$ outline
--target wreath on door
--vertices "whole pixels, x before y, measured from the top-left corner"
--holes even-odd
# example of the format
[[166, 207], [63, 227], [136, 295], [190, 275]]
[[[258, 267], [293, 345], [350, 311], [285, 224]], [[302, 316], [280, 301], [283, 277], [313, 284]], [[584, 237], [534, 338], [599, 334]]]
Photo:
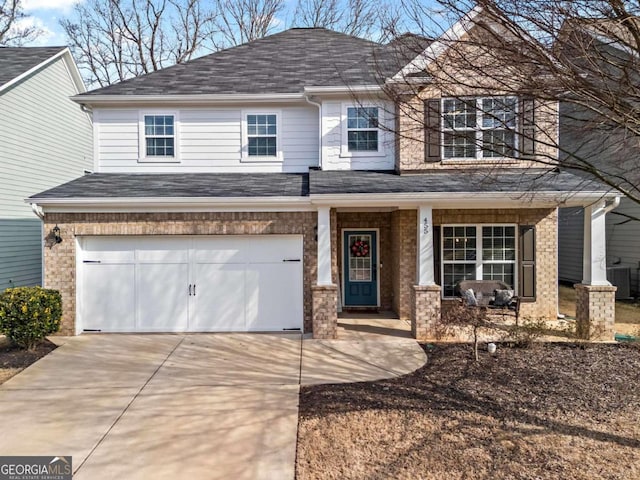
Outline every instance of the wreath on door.
[[365, 257], [369, 255], [369, 251], [370, 247], [368, 242], [364, 240], [355, 240], [350, 247], [352, 252], [353, 256], [360, 257]]

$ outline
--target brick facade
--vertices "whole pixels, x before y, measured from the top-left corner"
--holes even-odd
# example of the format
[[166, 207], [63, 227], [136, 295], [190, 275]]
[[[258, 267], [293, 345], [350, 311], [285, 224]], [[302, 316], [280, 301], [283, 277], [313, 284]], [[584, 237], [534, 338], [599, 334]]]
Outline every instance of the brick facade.
[[333, 339], [337, 338], [337, 308], [338, 286], [334, 285], [327, 286], [321, 285], [314, 285], [312, 288], [312, 294], [313, 338], [318, 339]]
[[430, 286], [420, 286], [414, 285], [411, 290], [411, 294], [410, 298], [411, 304], [411, 324], [412, 336], [419, 340], [426, 340], [434, 338], [434, 325], [440, 320], [441, 310], [441, 287], [436, 285]]
[[312, 332], [312, 301], [311, 284], [316, 282], [317, 266], [317, 253], [315, 236], [316, 212], [206, 212], [198, 213], [50, 213], [45, 216], [44, 232], [48, 232], [57, 224], [64, 242], [46, 249], [44, 253], [45, 269], [44, 283], [46, 287], [60, 290], [63, 300], [63, 312], [61, 334], [71, 335], [75, 334], [76, 290], [76, 236], [113, 235], [254, 235], [277, 234], [301, 234], [305, 245], [303, 261], [304, 328], [306, 332]]
[[576, 301], [576, 312], [577, 334], [579, 338], [601, 340], [614, 340], [615, 307], [615, 293], [617, 289], [615, 286], [600, 286], [577, 284], [575, 287], [577, 296]]
[[393, 299], [392, 307], [400, 319], [407, 320], [411, 319], [413, 286], [416, 281], [417, 227], [417, 210], [397, 210], [392, 213], [391, 220], [392, 248], [392, 275]]

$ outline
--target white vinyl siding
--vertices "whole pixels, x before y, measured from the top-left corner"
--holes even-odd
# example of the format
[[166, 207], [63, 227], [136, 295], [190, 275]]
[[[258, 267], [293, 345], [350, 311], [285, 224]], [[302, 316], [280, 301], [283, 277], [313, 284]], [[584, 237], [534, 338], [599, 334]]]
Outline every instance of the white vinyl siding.
[[[347, 102], [335, 100], [322, 102], [322, 109], [323, 113], [322, 120], [322, 169], [327, 170], [389, 170], [395, 168], [395, 143], [394, 139], [395, 119], [393, 102], [381, 101], [377, 104], [381, 127], [378, 131], [378, 151], [366, 152], [349, 152], [347, 148], [347, 108], [355, 106], [351, 101]], [[367, 107], [374, 106], [367, 102]]]
[[245, 108], [185, 108], [176, 110], [179, 117], [179, 133], [176, 148], [180, 158], [180, 164], [139, 163], [139, 130], [138, 125], [139, 109], [95, 109], [94, 116], [98, 133], [97, 144], [99, 172], [111, 173], [243, 172], [305, 172], [310, 167], [318, 166], [318, 112], [315, 106], [286, 106], [278, 109], [281, 128], [278, 138], [282, 158], [246, 163], [242, 162], [242, 114]]
[[92, 128], [90, 118], [69, 97], [79, 93], [68, 72], [64, 59], [60, 58], [12, 87], [0, 93], [0, 165], [0, 290], [10, 286], [41, 284], [41, 248], [42, 244], [41, 223], [23, 199], [83, 175], [85, 169], [93, 170]]

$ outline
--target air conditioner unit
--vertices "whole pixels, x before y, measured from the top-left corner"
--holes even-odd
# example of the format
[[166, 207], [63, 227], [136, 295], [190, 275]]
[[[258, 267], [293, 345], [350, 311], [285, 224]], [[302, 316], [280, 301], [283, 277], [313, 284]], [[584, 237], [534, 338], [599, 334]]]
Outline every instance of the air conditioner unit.
[[630, 267], [626, 266], [611, 266], [607, 268], [607, 280], [617, 287], [617, 290], [615, 296], [616, 299], [627, 299], [631, 297]]

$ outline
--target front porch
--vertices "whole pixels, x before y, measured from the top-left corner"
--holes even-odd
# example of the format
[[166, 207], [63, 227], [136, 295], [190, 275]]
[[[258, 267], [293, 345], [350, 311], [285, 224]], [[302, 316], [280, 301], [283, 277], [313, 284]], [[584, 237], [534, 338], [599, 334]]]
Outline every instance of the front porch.
[[[313, 338], [366, 338], [386, 335], [411, 337], [422, 340], [434, 339], [434, 325], [439, 322], [443, 306], [456, 300], [452, 298], [453, 285], [459, 280], [488, 278], [502, 280], [511, 285], [522, 300], [521, 318], [556, 320], [558, 312], [557, 245], [557, 208], [453, 209], [434, 208], [431, 204], [414, 207], [360, 207], [338, 208], [323, 205], [318, 208], [318, 261], [317, 284], [312, 287]], [[615, 288], [608, 284], [604, 270], [604, 216], [608, 207], [603, 203], [586, 209], [584, 282], [576, 286], [578, 331], [585, 338], [613, 339], [614, 305]], [[456, 243], [467, 244], [467, 253], [459, 248]]]

